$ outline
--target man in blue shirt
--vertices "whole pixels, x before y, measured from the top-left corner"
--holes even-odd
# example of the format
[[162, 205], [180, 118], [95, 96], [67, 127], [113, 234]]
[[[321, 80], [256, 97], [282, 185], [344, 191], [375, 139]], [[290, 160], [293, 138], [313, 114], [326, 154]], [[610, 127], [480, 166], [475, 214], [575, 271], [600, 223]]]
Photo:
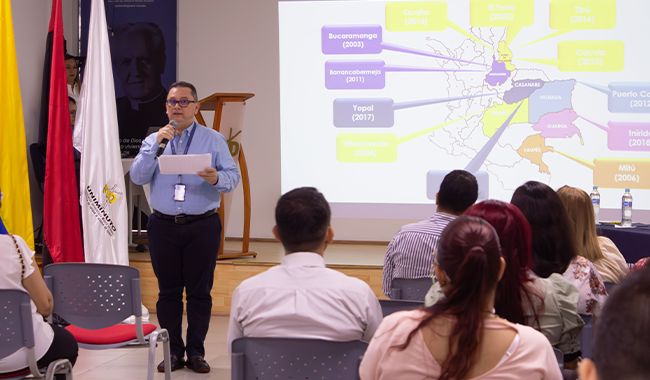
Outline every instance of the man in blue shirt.
[[[166, 106], [168, 118], [179, 123], [176, 131], [170, 124], [145, 139], [130, 171], [131, 178], [135, 184], [151, 184], [150, 204], [153, 209], [147, 227], [152, 266], [159, 283], [159, 299], [156, 306], [160, 325], [168, 330], [170, 337], [172, 371], [186, 366], [196, 372], [206, 373], [211, 370], [204, 358], [204, 342], [209, 326], [212, 303], [211, 293], [217, 256], [220, 246], [222, 226], [217, 210], [220, 204], [221, 193], [233, 191], [240, 180], [240, 175], [228, 148], [226, 139], [219, 133], [193, 121], [200, 107], [195, 87], [188, 82], [177, 82], [171, 85], [167, 98]], [[160, 173], [156, 153], [163, 138], [169, 141], [162, 154], [212, 154], [211, 166], [193, 175], [164, 175]], [[182, 338], [183, 289], [186, 293], [188, 326], [185, 345]], [[164, 366], [161, 361], [157, 371], [164, 372]], [[183, 360], [186, 353], [188, 361]]]

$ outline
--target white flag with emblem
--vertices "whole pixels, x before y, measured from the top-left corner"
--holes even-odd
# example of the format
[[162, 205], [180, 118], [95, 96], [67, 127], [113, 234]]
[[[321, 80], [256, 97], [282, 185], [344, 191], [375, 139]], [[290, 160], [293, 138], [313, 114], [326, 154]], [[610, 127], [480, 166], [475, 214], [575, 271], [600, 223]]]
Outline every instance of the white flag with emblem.
[[80, 197], [82, 209], [85, 260], [89, 263], [103, 263], [129, 265], [127, 232], [130, 234], [124, 176], [121, 161], [114, 86], [107, 26], [103, 0], [92, 0], [89, 30], [87, 56], [74, 133], [74, 145], [81, 153]]

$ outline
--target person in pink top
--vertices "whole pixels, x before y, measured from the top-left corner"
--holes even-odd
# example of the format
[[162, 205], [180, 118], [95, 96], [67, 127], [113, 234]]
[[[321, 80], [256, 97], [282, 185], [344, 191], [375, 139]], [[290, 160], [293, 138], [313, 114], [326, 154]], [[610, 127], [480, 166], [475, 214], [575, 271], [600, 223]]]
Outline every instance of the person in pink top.
[[530, 327], [511, 323], [494, 314], [494, 302], [497, 285], [505, 270], [505, 261], [501, 256], [499, 239], [493, 227], [482, 219], [463, 215], [449, 224], [442, 233], [434, 262], [434, 272], [446, 297], [433, 305], [423, 309], [394, 313], [383, 320], [370, 343], [361, 363], [359, 373], [362, 380], [403, 379], [433, 379], [437, 380], [466, 379], [504, 379], [559, 380], [563, 378], [551, 345], [544, 335]]

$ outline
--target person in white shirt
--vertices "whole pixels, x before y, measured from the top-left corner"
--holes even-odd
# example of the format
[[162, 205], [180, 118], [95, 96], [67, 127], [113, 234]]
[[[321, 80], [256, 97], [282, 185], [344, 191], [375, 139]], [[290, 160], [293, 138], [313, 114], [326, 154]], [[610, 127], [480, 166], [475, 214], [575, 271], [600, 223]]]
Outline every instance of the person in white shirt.
[[[30, 309], [34, 333], [34, 354], [37, 366], [42, 368], [59, 359], [68, 359], [74, 367], [78, 354], [78, 345], [73, 335], [61, 326], [49, 324], [43, 320], [51, 314], [54, 304], [53, 298], [42, 277], [37, 264], [33, 257], [34, 253], [20, 236], [0, 233], [0, 285], [0, 289], [10, 289], [28, 292], [31, 298]], [[23, 347], [12, 354], [0, 359], [0, 378], [19, 376], [29, 366], [27, 348]], [[65, 374], [54, 375], [56, 380], [64, 380]], [[6, 335], [8, 328], [0, 323], [2, 327], [2, 333]], [[0, 209], [2, 205], [3, 195], [0, 191]]]
[[335, 233], [330, 225], [331, 210], [324, 196], [314, 188], [298, 188], [283, 195], [278, 202], [275, 211], [276, 224], [273, 228], [273, 234], [283, 245], [286, 254], [280, 265], [242, 282], [233, 293], [227, 342], [230, 353], [233, 340], [242, 337], [275, 337], [306, 338], [338, 341], [361, 340], [369, 341], [382, 319], [381, 307], [369, 285], [362, 281], [325, 267], [324, 252], [333, 239]]

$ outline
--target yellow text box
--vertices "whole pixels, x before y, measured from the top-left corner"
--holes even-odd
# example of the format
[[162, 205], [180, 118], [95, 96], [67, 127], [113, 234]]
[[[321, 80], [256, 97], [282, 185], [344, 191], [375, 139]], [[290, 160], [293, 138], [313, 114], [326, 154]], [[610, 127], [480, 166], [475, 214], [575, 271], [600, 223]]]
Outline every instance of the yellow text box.
[[595, 166], [593, 179], [594, 185], [605, 188], [615, 188], [650, 189], [650, 159], [634, 158], [596, 158], [594, 161]]
[[550, 28], [556, 30], [579, 29], [613, 29], [616, 25], [616, 0], [552, 0], [550, 4]]
[[502, 1], [492, 0], [470, 0], [470, 23], [472, 27], [497, 27], [520, 26], [531, 26], [534, 21], [534, 0], [506, 0]]
[[[518, 103], [510, 104], [504, 103], [500, 105], [497, 104], [486, 110], [481, 121], [483, 124], [483, 132], [488, 137], [492, 137], [496, 132], [517, 108], [519, 105]], [[509, 124], [525, 123], [529, 123], [529, 114], [528, 99], [525, 99], [510, 122]]]
[[447, 3], [444, 1], [416, 1], [414, 2], [388, 2], [385, 7], [386, 21], [386, 30], [394, 32], [407, 31], [407, 32], [416, 31], [443, 31], [447, 29]]
[[352, 163], [391, 163], [397, 161], [397, 135], [388, 133], [342, 133], [337, 136], [337, 159], [339, 162]]
[[558, 45], [558, 59], [560, 63], [559, 67], [560, 71], [571, 72], [615, 72], [622, 71], [624, 67], [624, 42], [617, 40], [585, 40], [583, 41], [561, 41]]

